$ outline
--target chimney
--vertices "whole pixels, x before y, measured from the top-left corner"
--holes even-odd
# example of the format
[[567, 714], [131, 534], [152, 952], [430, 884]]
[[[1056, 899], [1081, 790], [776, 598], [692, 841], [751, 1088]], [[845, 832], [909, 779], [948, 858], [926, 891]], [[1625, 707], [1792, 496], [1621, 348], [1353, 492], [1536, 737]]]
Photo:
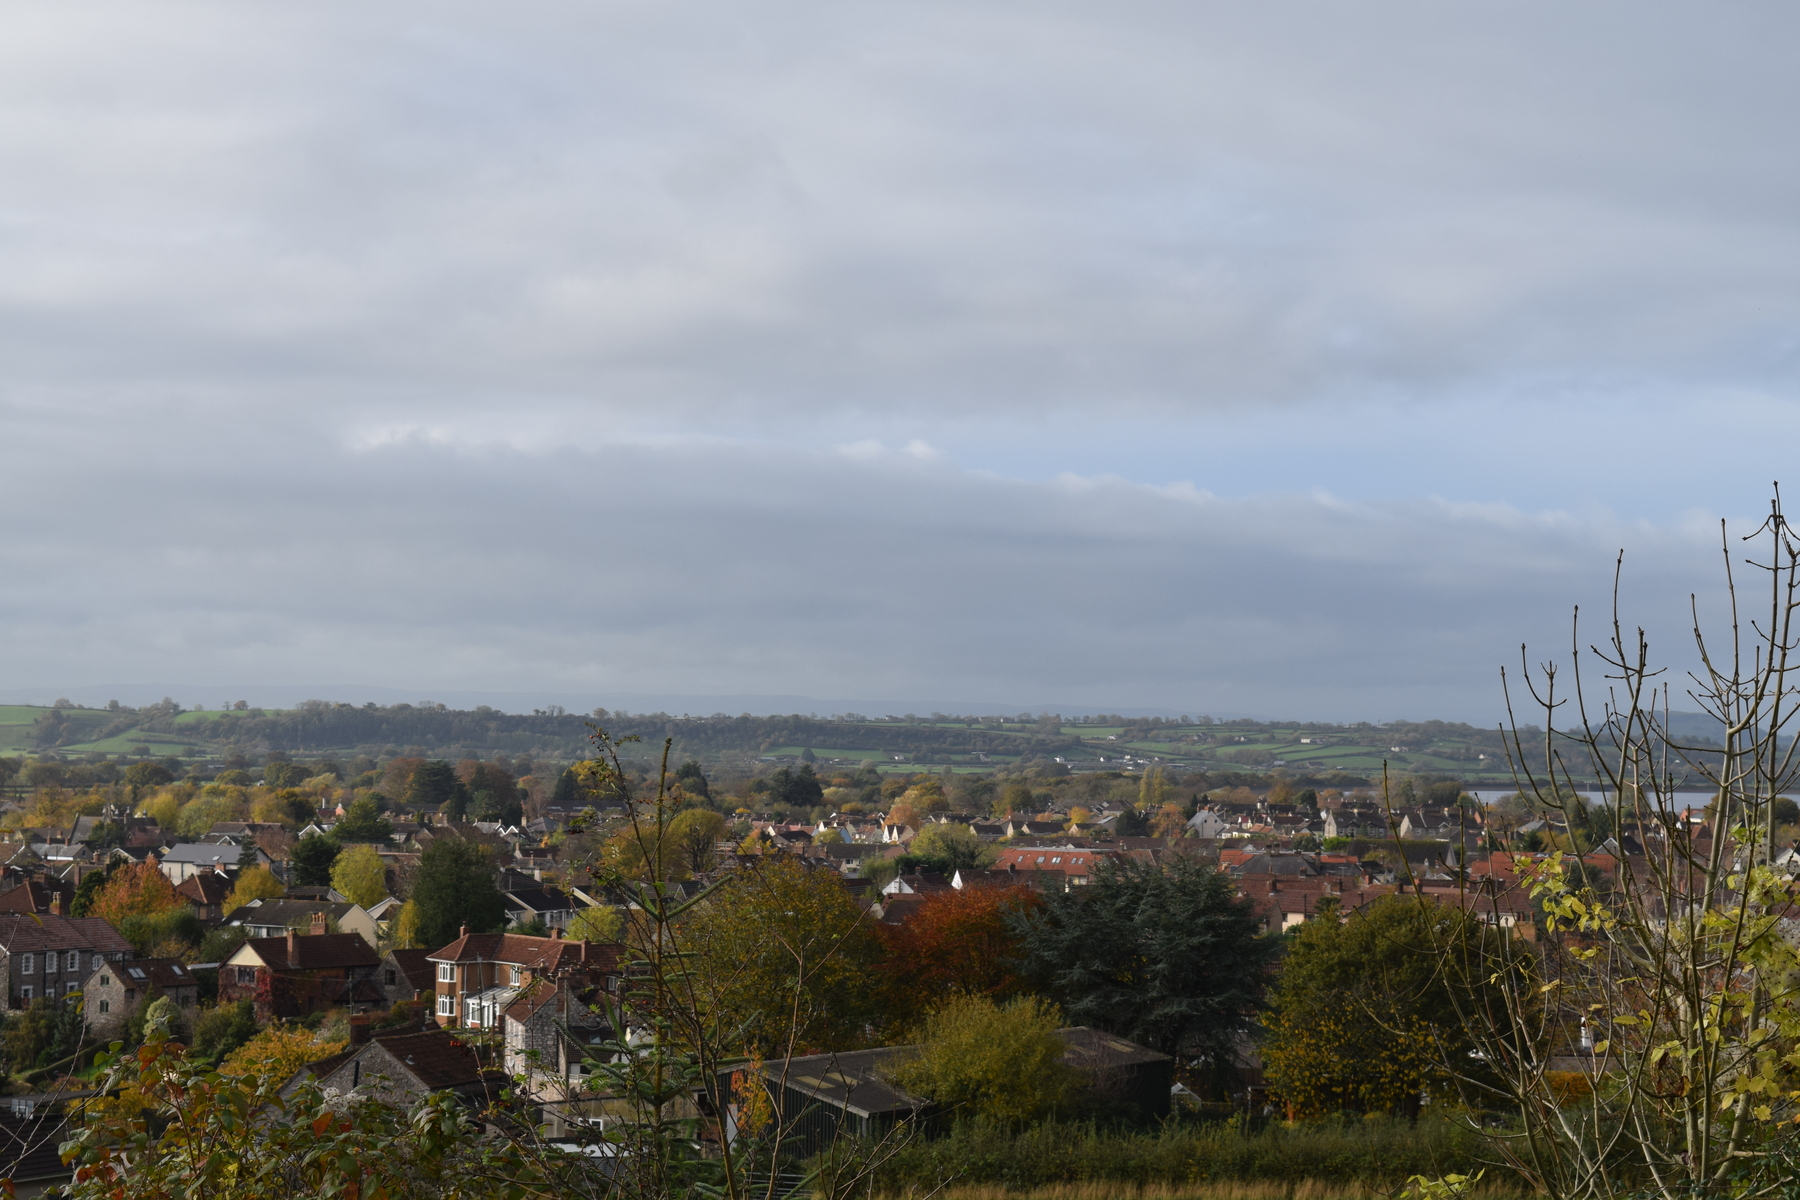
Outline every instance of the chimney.
[[553, 926], [549, 931], [551, 939], [559, 941], [563, 939], [563, 929], [559, 926]]
[[371, 1017], [365, 1013], [349, 1017], [349, 1045], [357, 1046], [365, 1044], [370, 1040], [370, 1029]]
[[290, 927], [287, 931], [287, 964], [290, 969], [298, 969], [298, 931]]
[[460, 926], [459, 935], [460, 938], [466, 938], [469, 934], [469, 927], [465, 924]]
[[322, 911], [315, 911], [311, 916], [311, 935], [321, 935], [327, 932], [327, 915]]
[[62, 916], [62, 897], [60, 891], [51, 891], [49, 906], [49, 912], [53, 915]]

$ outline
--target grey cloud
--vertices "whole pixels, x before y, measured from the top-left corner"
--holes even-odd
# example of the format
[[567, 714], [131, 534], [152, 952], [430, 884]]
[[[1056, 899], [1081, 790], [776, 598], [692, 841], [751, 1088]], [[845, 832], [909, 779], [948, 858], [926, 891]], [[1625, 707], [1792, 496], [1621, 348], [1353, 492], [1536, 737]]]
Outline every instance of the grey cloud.
[[[22, 485], [0, 627], [13, 652], [1, 686], [112, 680], [355, 680], [391, 688], [955, 697], [1345, 717], [1459, 715], [1489, 720], [1498, 709], [1497, 672], [1523, 640], [1560, 652], [1570, 603], [1603, 601], [1615, 544], [1633, 546], [1632, 580], [1643, 596], [1666, 597], [1712, 582], [1708, 529], [1623, 526], [1436, 503], [1348, 504], [1321, 497], [1234, 501], [1106, 479], [1019, 483], [898, 452], [856, 456], [763, 446], [622, 446], [600, 453], [442, 447], [415, 440], [348, 454], [322, 438], [271, 456], [261, 435], [216, 438], [204, 456], [137, 425], [93, 436], [110, 495], [58, 489], [55, 469], [23, 448], [7, 466]], [[1679, 633], [1679, 607], [1660, 602], [1652, 616]]]
[[33, 17], [1, 53], [0, 170], [10, 182], [0, 250], [0, 340], [9, 360], [47, 386], [260, 388], [273, 378], [310, 380], [330, 401], [486, 406], [501, 397], [692, 415], [832, 410], [1011, 411], [1101, 403], [1157, 409], [1383, 388], [1426, 394], [1529, 371], [1608, 379], [1634, 371], [1791, 382], [1800, 169], [1771, 148], [1799, 87], [1780, 57], [1796, 18], [1770, 5], [1724, 14], [1661, 6], [1510, 6], [1502, 12], [1393, 3], [1300, 13], [1271, 6], [774, 5], [537, 5], [329, 5], [255, 14], [218, 4], [100, 7], [92, 17]]

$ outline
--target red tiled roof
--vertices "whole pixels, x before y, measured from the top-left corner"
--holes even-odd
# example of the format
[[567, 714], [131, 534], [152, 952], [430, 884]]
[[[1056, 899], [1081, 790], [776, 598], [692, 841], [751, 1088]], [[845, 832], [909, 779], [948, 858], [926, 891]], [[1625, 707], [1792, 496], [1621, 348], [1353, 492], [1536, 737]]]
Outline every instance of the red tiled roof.
[[296, 963], [289, 964], [289, 938], [281, 937], [249, 939], [243, 945], [254, 953], [272, 970], [311, 970], [377, 966], [380, 960], [375, 951], [361, 935], [351, 933], [302, 935], [293, 937]]
[[591, 970], [613, 970], [623, 953], [623, 947], [613, 943], [586, 943], [564, 939], [505, 933], [466, 935], [427, 956], [432, 962], [495, 962], [520, 966], [541, 974], [583, 967], [583, 946], [586, 950], [586, 967]]
[[198, 904], [206, 906], [221, 906], [229, 896], [233, 886], [230, 880], [215, 873], [206, 873], [192, 876], [174, 888], [176, 893]]

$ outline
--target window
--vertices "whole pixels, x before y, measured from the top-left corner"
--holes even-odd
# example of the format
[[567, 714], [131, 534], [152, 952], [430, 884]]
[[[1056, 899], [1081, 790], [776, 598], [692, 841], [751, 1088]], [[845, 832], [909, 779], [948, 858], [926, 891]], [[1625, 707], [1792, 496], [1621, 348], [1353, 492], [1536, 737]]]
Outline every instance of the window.
[[1036, 858], [1036, 863], [1041, 864], [1045, 862], [1045, 855], [1038, 855]]
[[384, 979], [386, 984], [391, 985], [396, 984], [396, 972], [393, 968], [389, 968], [384, 971]]
[[19, 989], [21, 998], [25, 1003], [29, 1004], [33, 998], [33, 988], [30, 986], [25, 986]]
[[64, 991], [65, 996], [76, 994], [80, 989], [80, 982], [72, 980], [66, 983]]
[[80, 952], [78, 951], [69, 951], [67, 955], [66, 970], [70, 972], [78, 972], [80, 967]]
[[241, 966], [236, 968], [236, 982], [241, 985], [254, 985], [256, 981], [256, 971], [254, 967], [247, 967]]
[[99, 1003], [99, 1012], [102, 1014], [107, 1014], [110, 1010], [110, 1001], [102, 999]]
[[1058, 864], [1062, 862], [1062, 856], [1058, 855], [1059, 856], [1053, 856], [1051, 860], [1052, 864]]
[[35, 970], [35, 954], [27, 953], [21, 956], [20, 974], [29, 975], [34, 974]]
[[[455, 1012], [455, 998], [448, 994], [440, 994], [437, 999], [437, 1014], [441, 1016], [453, 1016]], [[24, 989], [28, 993], [30, 989]]]
[[440, 963], [438, 967], [438, 980], [441, 982], [454, 982], [456, 978], [456, 968], [454, 964], [450, 963]]
[[518, 966], [512, 966], [510, 969], [510, 984], [513, 986], [519, 986], [522, 981], [522, 969]]
[[44, 957], [44, 972], [48, 974], [57, 972], [59, 961], [59, 955], [55, 952], [47, 952]]
[[102, 974], [98, 982], [99, 986], [103, 987], [112, 987], [112, 981], [110, 977]]

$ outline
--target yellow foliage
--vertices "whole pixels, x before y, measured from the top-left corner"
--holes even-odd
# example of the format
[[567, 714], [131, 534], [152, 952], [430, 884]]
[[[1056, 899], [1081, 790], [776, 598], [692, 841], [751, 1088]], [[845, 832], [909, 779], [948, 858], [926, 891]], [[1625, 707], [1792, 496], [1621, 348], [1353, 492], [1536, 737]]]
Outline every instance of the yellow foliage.
[[416, 903], [409, 899], [401, 905], [399, 911], [390, 923], [389, 941], [394, 949], [407, 949], [420, 948], [420, 918]]
[[1583, 1102], [1589, 1099], [1593, 1093], [1592, 1083], [1588, 1076], [1580, 1072], [1558, 1071], [1547, 1071], [1545, 1075], [1545, 1080], [1553, 1097], [1559, 1105], [1564, 1106]]
[[299, 1025], [277, 1024], [265, 1029], [227, 1056], [218, 1069], [220, 1074], [232, 1077], [259, 1075], [285, 1079], [308, 1063], [328, 1057], [345, 1048], [347, 1041], [322, 1041], [318, 1034]]
[[929, 814], [948, 810], [949, 802], [941, 782], [933, 778], [927, 778], [914, 784], [905, 791], [899, 799], [899, 803], [907, 805], [917, 813]]
[[229, 913], [253, 900], [278, 898], [285, 895], [285, 888], [268, 867], [259, 865], [241, 872], [224, 906], [225, 913]]
[[579, 909], [570, 922], [567, 932], [568, 937], [575, 940], [609, 943], [618, 941], [624, 925], [623, 917], [619, 910], [610, 906], [598, 906]]
[[1057, 1032], [1063, 1017], [1056, 1005], [1037, 996], [1021, 996], [1001, 1005], [987, 997], [959, 995], [926, 1018], [919, 1055], [892, 1071], [894, 1081], [903, 1089], [945, 1105], [964, 1106], [981, 1115], [1004, 1122], [1025, 1122], [1054, 1110], [1068, 1099], [1077, 1084], [1074, 1072], [1062, 1061], [1067, 1046]]
[[137, 815], [152, 817], [164, 829], [173, 831], [176, 827], [178, 814], [182, 806], [180, 797], [165, 790], [160, 790], [148, 798], [141, 801], [137, 809]]
[[331, 872], [332, 886], [353, 903], [368, 909], [387, 897], [386, 867], [374, 845], [358, 843], [345, 848], [333, 864]]

